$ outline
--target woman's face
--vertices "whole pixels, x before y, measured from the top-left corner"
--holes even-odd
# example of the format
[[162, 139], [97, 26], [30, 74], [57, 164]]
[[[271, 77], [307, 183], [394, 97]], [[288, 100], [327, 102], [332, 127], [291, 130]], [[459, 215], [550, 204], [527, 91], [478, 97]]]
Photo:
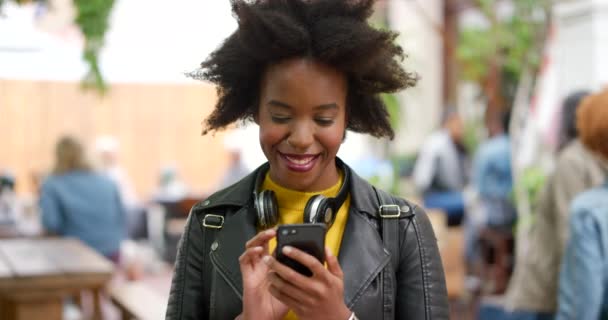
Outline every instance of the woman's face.
[[270, 164], [270, 175], [273, 181], [286, 188], [302, 191], [319, 191], [333, 186], [338, 180], [338, 174], [335, 164], [335, 158], [343, 139], [346, 123], [346, 107], [347, 85], [345, 76], [337, 70], [323, 64], [304, 58], [297, 58], [284, 61], [268, 67], [261, 83], [261, 91], [258, 112], [256, 120], [260, 127], [260, 143], [263, 151]]

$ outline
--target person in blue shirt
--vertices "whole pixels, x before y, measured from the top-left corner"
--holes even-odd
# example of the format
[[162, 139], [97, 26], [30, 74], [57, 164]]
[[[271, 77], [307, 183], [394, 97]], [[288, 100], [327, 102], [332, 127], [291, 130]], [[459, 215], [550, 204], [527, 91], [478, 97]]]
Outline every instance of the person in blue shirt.
[[510, 113], [506, 112], [504, 114], [490, 118], [488, 128], [490, 139], [481, 144], [475, 156], [472, 168], [473, 172], [473, 184], [480, 198], [484, 214], [486, 224], [493, 227], [511, 227], [516, 217], [515, 210], [511, 199], [513, 187], [513, 182], [511, 166], [511, 154], [510, 141], [507, 131], [509, 124]]
[[[572, 202], [569, 226], [570, 237], [563, 258], [560, 272], [557, 320], [577, 319], [585, 320], [608, 319], [608, 180], [604, 185], [579, 194]], [[586, 98], [577, 112], [577, 124], [581, 141], [591, 150], [597, 154], [604, 162], [608, 162], [608, 89]]]
[[[476, 197], [475, 205], [470, 207], [465, 218], [465, 257], [468, 269], [471, 273], [476, 274], [481, 272], [482, 260], [481, 235], [484, 229], [489, 229], [509, 235], [516, 218], [516, 211], [513, 204], [512, 197], [513, 182], [511, 166], [511, 152], [510, 141], [507, 130], [509, 126], [510, 112], [505, 112], [500, 114], [487, 114], [487, 126], [489, 138], [480, 145], [475, 154], [472, 167], [472, 189]], [[477, 279], [473, 275], [469, 280]], [[473, 285], [478, 285], [479, 281], [476, 281]]]
[[52, 174], [48, 176], [42, 185], [40, 199], [42, 225], [47, 233], [60, 236], [78, 238], [101, 254], [116, 262], [118, 261], [120, 244], [125, 235], [126, 230], [125, 219], [125, 209], [123, 205], [117, 188], [113, 182], [104, 176], [91, 170], [86, 160], [82, 146], [77, 140], [71, 137], [62, 137], [56, 146], [56, 161]]

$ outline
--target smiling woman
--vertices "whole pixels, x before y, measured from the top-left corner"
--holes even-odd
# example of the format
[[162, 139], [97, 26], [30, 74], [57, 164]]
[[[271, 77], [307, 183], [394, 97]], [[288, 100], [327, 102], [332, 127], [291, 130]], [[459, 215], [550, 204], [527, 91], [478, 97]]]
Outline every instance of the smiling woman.
[[[358, 176], [336, 156], [348, 130], [389, 138], [394, 136], [386, 108], [378, 94], [403, 89], [414, 84], [416, 77], [402, 69], [397, 59], [402, 57], [402, 49], [393, 42], [397, 34], [372, 28], [365, 20], [372, 14], [374, 0], [260, 0], [248, 2], [233, 0], [232, 6], [240, 27], [192, 75], [218, 85], [218, 102], [205, 123], [204, 133], [221, 129], [238, 120], [251, 119], [259, 125], [259, 141], [268, 162], [237, 183], [212, 195], [193, 207], [179, 250], [166, 319], [344, 319], [447, 319], [447, 299], [443, 272], [435, 238], [427, 216], [421, 208], [377, 189]], [[283, 247], [281, 252], [309, 269], [313, 275], [309, 277], [298, 273], [275, 259], [276, 235], [275, 226], [294, 223], [326, 223], [325, 266], [316, 258], [294, 247]]]
[[280, 185], [293, 190], [314, 192], [326, 189], [337, 183], [339, 177], [335, 162], [336, 156], [346, 129], [346, 104], [347, 88], [345, 76], [328, 66], [307, 58], [296, 58], [280, 62], [268, 68], [262, 80], [259, 108], [259, 112], [255, 118], [260, 127], [260, 143], [263, 151], [270, 164], [270, 178]]

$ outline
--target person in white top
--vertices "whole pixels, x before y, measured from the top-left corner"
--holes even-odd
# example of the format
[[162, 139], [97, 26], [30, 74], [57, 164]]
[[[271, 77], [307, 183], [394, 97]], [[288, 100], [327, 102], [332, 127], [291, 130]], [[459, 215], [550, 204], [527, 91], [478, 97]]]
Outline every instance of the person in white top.
[[123, 204], [125, 208], [127, 217], [128, 233], [131, 238], [135, 238], [144, 231], [142, 231], [145, 225], [143, 218], [144, 212], [144, 208], [137, 195], [128, 174], [119, 163], [119, 142], [115, 137], [109, 136], [101, 136], [96, 139], [94, 149], [95, 147], [96, 157], [98, 161], [98, 170], [112, 180], [117, 186]]
[[418, 190], [423, 197], [425, 207], [442, 209], [447, 213], [449, 225], [459, 225], [464, 214], [464, 203], [462, 192], [467, 183], [469, 167], [467, 154], [463, 144], [464, 130], [461, 118], [454, 109], [448, 108], [443, 117], [442, 128], [430, 136], [422, 146], [415, 165], [413, 174], [414, 182]]

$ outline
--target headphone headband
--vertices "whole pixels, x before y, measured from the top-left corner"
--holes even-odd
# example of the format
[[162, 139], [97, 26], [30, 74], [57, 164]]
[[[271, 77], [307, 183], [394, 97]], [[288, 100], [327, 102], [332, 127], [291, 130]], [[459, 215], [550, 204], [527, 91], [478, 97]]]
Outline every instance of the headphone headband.
[[336, 158], [336, 164], [339, 169], [341, 169], [344, 174], [344, 179], [338, 193], [335, 198], [329, 198], [332, 199], [330, 203], [335, 216], [345, 201], [348, 195], [350, 187], [351, 173], [349, 169], [339, 158]]

